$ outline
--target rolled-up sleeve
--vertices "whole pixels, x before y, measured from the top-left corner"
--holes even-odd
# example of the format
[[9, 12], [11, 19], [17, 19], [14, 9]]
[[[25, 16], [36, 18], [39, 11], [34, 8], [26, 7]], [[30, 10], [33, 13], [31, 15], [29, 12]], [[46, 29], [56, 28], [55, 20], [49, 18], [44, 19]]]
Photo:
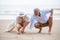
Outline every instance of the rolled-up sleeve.
[[35, 20], [34, 15], [32, 15], [30, 21], [30, 29], [33, 28], [34, 22], [34, 18]]

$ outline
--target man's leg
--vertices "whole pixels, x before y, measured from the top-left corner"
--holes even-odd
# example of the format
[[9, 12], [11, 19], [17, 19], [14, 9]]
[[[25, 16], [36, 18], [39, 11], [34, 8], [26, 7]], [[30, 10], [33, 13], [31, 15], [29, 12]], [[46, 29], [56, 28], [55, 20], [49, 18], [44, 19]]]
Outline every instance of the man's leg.
[[50, 34], [52, 27], [52, 17], [49, 17], [49, 34]]
[[23, 34], [26, 27], [29, 23], [30, 22], [25, 21], [23, 24], [23, 26], [21, 31]]
[[40, 26], [38, 34], [39, 32], [40, 34], [42, 30], [42, 26], [41, 28]]
[[34, 24], [35, 28], [39, 28], [40, 26], [40, 24], [38, 22]]
[[49, 19], [49, 34], [50, 34], [52, 26], [52, 20], [53, 16], [52, 18], [53, 14], [53, 9], [51, 9], [51, 13]]
[[35, 23], [34, 27], [35, 25], [35, 28], [38, 28], [39, 29], [39, 33], [38, 31], [39, 34], [42, 30], [42, 27], [40, 27], [40, 23]]

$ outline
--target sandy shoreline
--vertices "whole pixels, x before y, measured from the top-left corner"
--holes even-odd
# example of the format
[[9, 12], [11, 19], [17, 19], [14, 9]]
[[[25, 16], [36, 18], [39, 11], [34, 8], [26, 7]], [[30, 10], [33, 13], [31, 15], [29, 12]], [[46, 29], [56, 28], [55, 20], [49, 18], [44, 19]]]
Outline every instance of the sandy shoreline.
[[11, 20], [0, 20], [0, 40], [60, 40], [59, 36], [60, 38], [60, 20], [54, 20], [53, 23], [51, 35], [48, 35], [48, 28], [46, 27], [47, 28], [43, 28], [42, 33], [37, 33], [38, 31], [38, 29], [32, 28], [34, 29], [30, 30], [26, 28], [25, 33], [23, 34], [17, 35], [15, 31], [9, 32], [3, 32], [3, 31], [7, 25], [7, 24], [11, 22]]

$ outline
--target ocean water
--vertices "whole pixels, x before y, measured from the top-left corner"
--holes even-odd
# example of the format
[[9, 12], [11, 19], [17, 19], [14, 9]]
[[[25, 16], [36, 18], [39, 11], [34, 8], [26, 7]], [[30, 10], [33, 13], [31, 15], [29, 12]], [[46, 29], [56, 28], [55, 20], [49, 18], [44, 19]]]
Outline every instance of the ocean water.
[[[15, 20], [16, 18], [19, 14], [19, 13], [23, 13], [30, 17], [33, 13], [33, 11], [0, 11], [0, 20], [3, 20], [1, 19], [6, 20], [6, 19], [9, 20]], [[53, 20], [60, 20], [60, 10], [54, 10], [53, 13]]]
[[[44, 8], [53, 8], [54, 9], [53, 19], [60, 19], [60, 10], [55, 10], [54, 8], [57, 8], [60, 9], [60, 0], [47, 0], [45, 1], [45, 0], [0, 0], [0, 21], [1, 19], [9, 19], [9, 20], [12, 20], [12, 19], [15, 20], [18, 15], [20, 12], [23, 12], [30, 17], [33, 12], [33, 10], [34, 8], [44, 9]], [[47, 2], [48, 1], [48, 2]]]

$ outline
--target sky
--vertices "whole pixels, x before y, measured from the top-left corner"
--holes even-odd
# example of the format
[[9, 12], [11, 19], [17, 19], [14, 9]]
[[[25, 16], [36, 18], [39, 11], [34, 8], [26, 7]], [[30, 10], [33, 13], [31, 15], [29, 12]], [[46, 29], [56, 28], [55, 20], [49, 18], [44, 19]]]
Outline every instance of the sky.
[[[18, 13], [23, 12], [27, 14], [32, 14], [33, 13], [33, 9], [36, 8], [42, 9], [49, 8], [60, 8], [60, 0], [0, 0], [0, 14], [4, 14], [2, 15], [0, 15], [1, 16], [3, 17], [3, 15], [11, 14], [20, 14]], [[12, 15], [10, 15], [10, 16], [11, 16]]]
[[60, 8], [60, 0], [0, 0], [0, 11], [6, 10], [11, 11], [20, 11], [20, 9], [27, 10], [27, 9], [30, 10], [28, 9], [40, 8], [40, 9], [45, 8]]

